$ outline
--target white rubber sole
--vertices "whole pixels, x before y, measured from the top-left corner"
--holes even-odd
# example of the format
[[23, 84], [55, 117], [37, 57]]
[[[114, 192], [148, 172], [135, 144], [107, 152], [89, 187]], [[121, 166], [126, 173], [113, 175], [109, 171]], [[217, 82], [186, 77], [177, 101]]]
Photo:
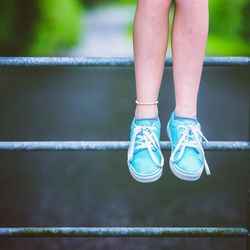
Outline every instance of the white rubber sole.
[[137, 181], [143, 183], [148, 183], [157, 181], [162, 175], [163, 171], [163, 167], [160, 168], [159, 171], [158, 171], [153, 175], [146, 176], [142, 176], [135, 172], [132, 167], [130, 163], [128, 161], [128, 165], [129, 171], [133, 178]]
[[[201, 171], [198, 172], [194, 174], [191, 174], [187, 172], [180, 171], [176, 165], [169, 159], [169, 165], [172, 172], [177, 178], [188, 181], [194, 181], [198, 180], [201, 176], [204, 168], [204, 165], [202, 166]], [[171, 144], [172, 145], [172, 140], [169, 129], [169, 122], [167, 125], [167, 133], [170, 140]], [[171, 146], [171, 151], [173, 151], [173, 147]]]
[[199, 179], [200, 178], [203, 171], [204, 166], [203, 165], [202, 171], [197, 173], [198, 174], [192, 174], [183, 172], [178, 170], [178, 169], [170, 159], [169, 162], [170, 168], [173, 174], [180, 179], [188, 181], [195, 181]]

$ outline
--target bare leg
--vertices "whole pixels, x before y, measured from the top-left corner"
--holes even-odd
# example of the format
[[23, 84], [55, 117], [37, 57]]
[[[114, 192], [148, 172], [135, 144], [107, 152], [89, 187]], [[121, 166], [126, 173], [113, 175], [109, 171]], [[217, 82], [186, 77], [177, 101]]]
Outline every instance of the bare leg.
[[176, 101], [175, 112], [177, 116], [192, 117], [197, 117], [197, 96], [198, 94], [204, 55], [207, 38], [208, 28], [208, 0], [176, 0], [176, 7], [172, 35], [173, 72], [174, 76], [175, 98]]
[[[135, 67], [136, 89], [137, 100], [141, 102], [155, 102], [158, 98], [159, 91], [162, 79], [167, 46], [168, 30], [168, 14], [171, 3], [171, 0], [138, 0], [136, 10], [134, 21], [134, 26], [133, 41], [134, 49]], [[157, 105], [137, 105], [135, 112], [135, 116], [138, 118], [158, 117], [158, 109]]]

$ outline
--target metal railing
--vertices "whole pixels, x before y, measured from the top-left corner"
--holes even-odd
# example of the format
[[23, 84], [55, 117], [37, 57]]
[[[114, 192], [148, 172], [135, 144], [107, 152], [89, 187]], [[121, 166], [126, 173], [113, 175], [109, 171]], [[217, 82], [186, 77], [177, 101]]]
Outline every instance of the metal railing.
[[[17, 227], [4, 227], [0, 228], [0, 237], [226, 237], [249, 238], [250, 234], [249, 228], [235, 227]], [[103, 58], [99, 57], [0, 57], [0, 66], [13, 67], [29, 67], [44, 66], [67, 67], [71, 66], [82, 67], [120, 67], [134, 66], [134, 61], [132, 57]], [[82, 150], [86, 151], [93, 150], [127, 150], [129, 145], [129, 141], [0, 141], [0, 151], [60, 151], [65, 150], [69, 151]], [[205, 150], [228, 151], [250, 151], [250, 141], [212, 141], [208, 142], [201, 142]], [[204, 60], [204, 66], [238, 66], [243, 67], [250, 66], [250, 57], [206, 57]], [[162, 149], [170, 150], [170, 142], [160, 142]], [[165, 66], [172, 66], [172, 58], [166, 58]], [[248, 209], [250, 216], [250, 205]]]
[[[21, 67], [19, 66], [27, 67], [46, 66], [67, 67], [71, 66], [78, 67], [117, 67], [122, 66], [120, 67], [134, 66], [134, 59], [131, 57], [0, 57], [0, 66], [16, 66]], [[204, 66], [250, 66], [250, 57], [205, 57], [204, 62]], [[165, 61], [165, 66], [172, 66], [172, 57], [167, 57]]]
[[[61, 151], [82, 151], [80, 150], [88, 151], [92, 151], [96, 150], [101, 151], [106, 151], [110, 150], [114, 151], [121, 150], [127, 150], [129, 145], [129, 141], [10, 141], [0, 141], [0, 151]], [[250, 141], [211, 141], [209, 142], [202, 142], [203, 148], [210, 151], [216, 150], [217, 151], [241, 151], [250, 150]], [[162, 149], [170, 150], [171, 147], [170, 142], [160, 142], [161, 148]]]
[[0, 236], [3, 237], [226, 237], [233, 238], [231, 237], [243, 238], [248, 237], [248, 230], [245, 228], [228, 228], [208, 227], [204, 228], [200, 227], [145, 227], [141, 228], [137, 227], [103, 227], [99, 228], [91, 227], [45, 227], [41, 228], [35, 227], [26, 227], [21, 228], [0, 228]]

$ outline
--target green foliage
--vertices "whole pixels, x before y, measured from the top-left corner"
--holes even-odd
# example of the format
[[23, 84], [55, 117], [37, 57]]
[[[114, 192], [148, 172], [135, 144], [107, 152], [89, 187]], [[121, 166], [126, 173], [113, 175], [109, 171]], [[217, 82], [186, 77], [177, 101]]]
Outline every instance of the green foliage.
[[239, 27], [242, 21], [242, 15], [240, 15], [240, 11], [242, 6], [242, 2], [246, 0], [229, 1], [227, 0], [210, 0], [209, 2], [210, 16], [210, 21], [209, 28], [211, 33], [220, 35], [221, 33], [225, 36], [229, 36], [235, 35], [239, 36], [240, 32]]
[[[83, 6], [92, 7], [97, 6], [105, 6], [109, 4], [121, 5], [136, 4], [138, 0], [1, 0], [0, 17], [0, 55], [51, 55], [75, 45], [79, 37], [81, 16], [83, 12]], [[209, 0], [209, 11], [210, 15], [209, 34], [207, 48], [207, 55], [250, 55], [250, 23], [249, 19], [250, 7], [250, 0]], [[130, 37], [132, 34], [133, 24], [131, 23], [129, 30]]]
[[229, 37], [218, 36], [211, 34], [208, 37], [207, 45], [206, 54], [212, 56], [245, 56], [250, 55], [250, 49], [249, 44], [242, 39], [236, 37], [233, 39], [227, 38]]
[[69, 0], [68, 1], [64, 0], [38, 0], [38, 8], [41, 10], [45, 10], [47, 11], [42, 11], [38, 22], [34, 25], [33, 30], [34, 35], [32, 40], [32, 44], [28, 50], [28, 54], [32, 54], [45, 53], [44, 49], [48, 53], [52, 53], [56, 50], [59, 51], [64, 48], [71, 47], [76, 44], [80, 28], [80, 21], [81, 9], [77, 1]]
[[208, 44], [207, 47], [207, 54], [212, 55], [250, 55], [250, 21], [249, 23], [250, 4], [249, 0], [210, 0], [209, 3], [210, 15]]
[[62, 49], [67, 48], [75, 44], [77, 41], [80, 29], [80, 17], [82, 13], [82, 6], [80, 5], [78, 0], [52, 0], [1, 0], [0, 19], [0, 51], [1, 55], [47, 55], [54, 54]]

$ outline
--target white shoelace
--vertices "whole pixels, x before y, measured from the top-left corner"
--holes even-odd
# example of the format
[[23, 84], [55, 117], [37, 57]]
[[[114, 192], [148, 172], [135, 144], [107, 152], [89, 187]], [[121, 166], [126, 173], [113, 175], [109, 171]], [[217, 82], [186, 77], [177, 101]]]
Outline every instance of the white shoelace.
[[[182, 156], [186, 147], [186, 146], [196, 148], [198, 148], [199, 152], [201, 152], [202, 155], [204, 159], [205, 169], [207, 175], [211, 175], [211, 173], [205, 157], [205, 154], [201, 143], [199, 139], [199, 135], [200, 135], [206, 140], [204, 141], [208, 141], [201, 131], [199, 127], [195, 125], [184, 125], [184, 124], [180, 122], [180, 124], [177, 129], [182, 128], [183, 128], [183, 131], [181, 131], [182, 135], [178, 143], [172, 153], [170, 158], [172, 162], [177, 161], [182, 158]], [[174, 159], [175, 155], [180, 148], [180, 152], [175, 161]], [[190, 138], [191, 140], [188, 139]], [[190, 133], [191, 131], [191, 135]]]
[[[162, 153], [160, 149], [160, 144], [158, 138], [155, 133], [154, 131], [157, 127], [143, 126], [137, 125], [134, 130], [132, 136], [131, 141], [128, 152], [128, 159], [130, 162], [133, 158], [133, 155], [134, 149], [140, 149], [147, 148], [150, 155], [154, 163], [158, 166], [162, 167], [164, 163], [164, 161]], [[155, 156], [153, 152], [152, 148], [155, 148], [159, 153], [161, 158], [160, 163], [158, 160]], [[135, 146], [135, 142], [137, 143], [136, 148]], [[138, 138], [138, 140], [135, 139]]]

